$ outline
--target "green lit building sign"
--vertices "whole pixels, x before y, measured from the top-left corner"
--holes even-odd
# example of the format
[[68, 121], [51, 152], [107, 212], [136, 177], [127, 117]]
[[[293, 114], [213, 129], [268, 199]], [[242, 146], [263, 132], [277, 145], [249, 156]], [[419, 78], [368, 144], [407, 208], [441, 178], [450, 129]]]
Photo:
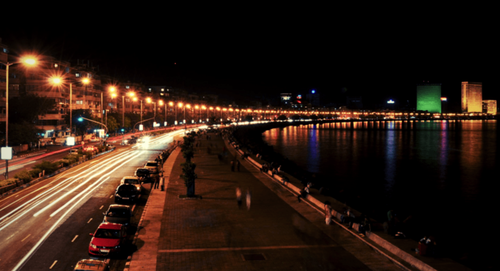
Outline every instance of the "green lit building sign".
[[441, 108], [441, 84], [426, 84], [422, 85], [417, 85], [417, 111], [427, 111], [430, 113], [442, 113]]

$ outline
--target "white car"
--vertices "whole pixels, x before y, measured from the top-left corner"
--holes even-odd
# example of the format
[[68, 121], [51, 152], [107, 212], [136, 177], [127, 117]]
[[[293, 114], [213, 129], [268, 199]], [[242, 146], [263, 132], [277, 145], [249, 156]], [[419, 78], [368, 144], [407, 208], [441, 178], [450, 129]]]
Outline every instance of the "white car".
[[147, 161], [144, 166], [144, 168], [148, 169], [149, 170], [151, 174], [157, 174], [158, 172], [158, 163], [155, 161]]
[[109, 259], [102, 261], [104, 260], [92, 259], [81, 259], [75, 266], [74, 270], [77, 271], [102, 271], [109, 270]]
[[120, 182], [120, 185], [124, 184], [128, 184], [136, 186], [139, 191], [143, 190], [140, 182], [139, 177], [135, 176], [125, 176], [125, 178], [124, 176]]

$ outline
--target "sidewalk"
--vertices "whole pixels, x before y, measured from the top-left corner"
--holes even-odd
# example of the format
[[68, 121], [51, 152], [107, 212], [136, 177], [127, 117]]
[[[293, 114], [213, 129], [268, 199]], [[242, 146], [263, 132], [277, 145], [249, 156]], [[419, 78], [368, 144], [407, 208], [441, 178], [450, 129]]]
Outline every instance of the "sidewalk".
[[[230, 152], [224, 161], [219, 161], [217, 154], [221, 153], [225, 144], [219, 136], [212, 134], [212, 140], [200, 139], [201, 145], [196, 151], [193, 161], [197, 166], [196, 194], [203, 198], [181, 200], [178, 196], [186, 193], [184, 182], [180, 177], [181, 171], [180, 164], [183, 160], [179, 147], [171, 154], [164, 165], [167, 191], [153, 190], [143, 214], [135, 240], [137, 250], [131, 257], [126, 270], [379, 270], [416, 270], [401, 264], [392, 262], [339, 225], [325, 225], [323, 215], [303, 201], [299, 203], [295, 195], [288, 189], [262, 173], [246, 161], [242, 161], [240, 172], [231, 170], [229, 162], [233, 157]], [[247, 190], [251, 191], [251, 205], [248, 210], [244, 199], [242, 206], [238, 208], [235, 190], [239, 186], [245, 196]], [[208, 144], [213, 145], [211, 154], [206, 153]]]

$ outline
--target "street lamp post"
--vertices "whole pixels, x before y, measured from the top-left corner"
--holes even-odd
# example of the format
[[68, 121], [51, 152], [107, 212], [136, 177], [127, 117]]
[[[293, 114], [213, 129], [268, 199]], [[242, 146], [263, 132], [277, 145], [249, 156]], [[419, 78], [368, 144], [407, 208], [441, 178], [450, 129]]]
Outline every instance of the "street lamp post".
[[[8, 143], [9, 123], [9, 68], [10, 66], [15, 64], [22, 63], [32, 66], [36, 64], [36, 60], [33, 58], [28, 58], [28, 57], [23, 59], [19, 62], [8, 63], [3, 63], [6, 67], [6, 120], [6, 128], [5, 143], [5, 147], [8, 148]], [[8, 179], [8, 159], [10, 159], [10, 157], [4, 161], [6, 162], [5, 179]]]
[[175, 113], [175, 117], [176, 125], [178, 124], [178, 120], [177, 113], [178, 110], [176, 109], [183, 106], [183, 103], [181, 102], [179, 102], [176, 107]]
[[[175, 104], [171, 101], [167, 104], [171, 107], [175, 106], [173, 105]], [[168, 106], [167, 109], [168, 111]], [[168, 118], [168, 115], [167, 116]]]

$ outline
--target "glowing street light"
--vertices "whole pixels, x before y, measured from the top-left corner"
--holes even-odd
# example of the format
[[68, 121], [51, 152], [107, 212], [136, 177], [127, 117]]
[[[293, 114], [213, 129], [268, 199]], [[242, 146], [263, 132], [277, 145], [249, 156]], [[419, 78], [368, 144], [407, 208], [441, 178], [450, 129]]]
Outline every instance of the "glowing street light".
[[[2, 150], [2, 159], [4, 159], [6, 163], [5, 178], [6, 179], [8, 179], [8, 160], [12, 159], [12, 150], [8, 145], [9, 123], [9, 68], [11, 65], [18, 64], [22, 63], [28, 66], [32, 66], [36, 64], [38, 62], [35, 58], [26, 56], [20, 59], [20, 61], [16, 62], [11, 62], [3, 63], [6, 67], [6, 94], [5, 98], [6, 104], [6, 126], [5, 145], [5, 149]], [[4, 152], [6, 153], [5, 158], [4, 156]]]
[[[70, 122], [70, 136], [72, 136], [72, 98], [72, 84], [70, 81], [69, 86], [70, 93], [69, 96], [70, 99], [69, 104]], [[61, 77], [55, 76], [57, 77], [52, 77], [48, 80], [51, 82], [55, 85], [59, 85], [63, 84], [63, 81]]]

